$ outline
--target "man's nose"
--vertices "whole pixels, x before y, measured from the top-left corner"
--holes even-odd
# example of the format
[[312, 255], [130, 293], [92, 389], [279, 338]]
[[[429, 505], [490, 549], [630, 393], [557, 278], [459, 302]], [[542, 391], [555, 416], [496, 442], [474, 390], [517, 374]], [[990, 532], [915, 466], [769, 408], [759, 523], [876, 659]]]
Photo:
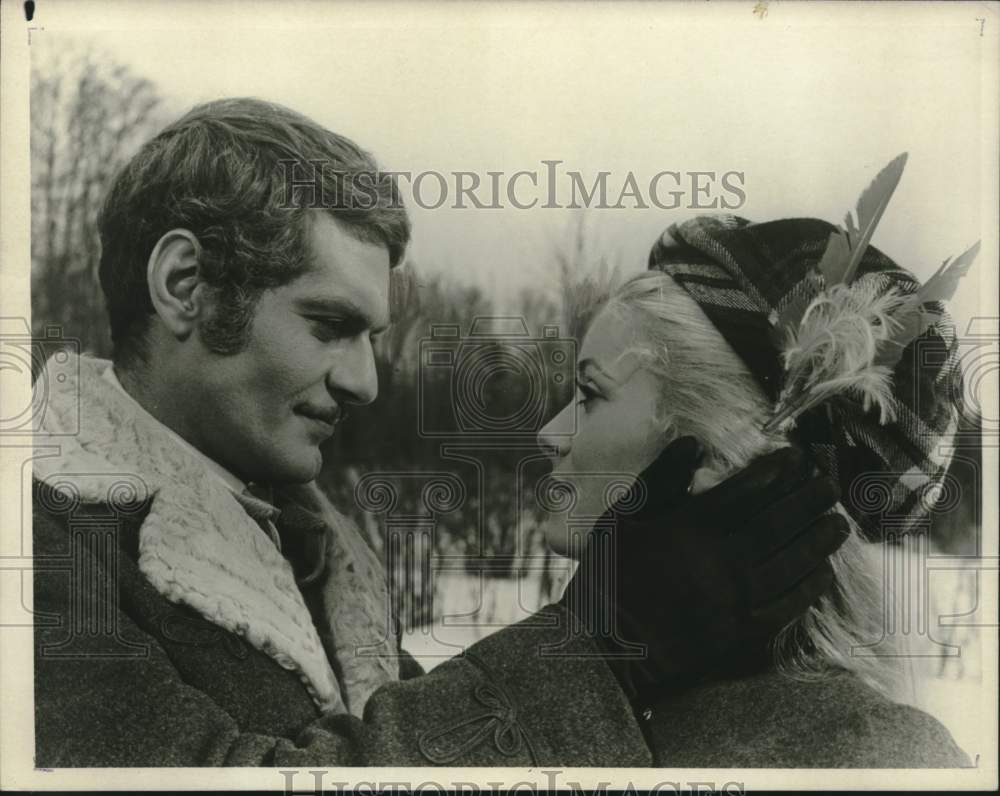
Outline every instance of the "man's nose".
[[571, 401], [544, 427], [537, 433], [537, 442], [545, 451], [554, 462], [558, 462], [568, 454], [571, 448], [571, 436], [575, 431], [575, 420], [574, 405]]
[[373, 348], [370, 340], [365, 334], [358, 337], [329, 370], [327, 378], [327, 386], [330, 392], [344, 402], [357, 405], [364, 405], [372, 403], [378, 395], [378, 378]]

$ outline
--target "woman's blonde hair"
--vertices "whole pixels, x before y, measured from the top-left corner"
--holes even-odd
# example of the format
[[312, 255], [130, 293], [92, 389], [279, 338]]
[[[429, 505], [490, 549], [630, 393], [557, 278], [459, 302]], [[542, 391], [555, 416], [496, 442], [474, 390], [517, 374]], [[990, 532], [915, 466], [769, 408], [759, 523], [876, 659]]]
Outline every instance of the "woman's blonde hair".
[[[749, 463], [755, 457], [789, 443], [783, 435], [766, 435], [761, 429], [773, 408], [749, 370], [696, 303], [670, 276], [659, 272], [647, 272], [624, 283], [608, 301], [606, 310], [619, 313], [631, 323], [635, 336], [632, 347], [662, 381], [661, 420], [669, 439], [692, 434], [706, 447], [704, 465], [714, 472], [717, 480]], [[852, 519], [837, 505], [853, 529], [850, 537], [831, 558], [835, 579], [834, 587], [801, 617], [781, 631], [772, 645], [777, 668], [796, 679], [816, 679], [840, 668], [854, 672], [887, 695], [900, 687], [900, 675], [882, 643], [879, 656], [854, 654], [861, 648], [881, 640], [883, 608], [881, 570], [870, 546], [862, 540]]]

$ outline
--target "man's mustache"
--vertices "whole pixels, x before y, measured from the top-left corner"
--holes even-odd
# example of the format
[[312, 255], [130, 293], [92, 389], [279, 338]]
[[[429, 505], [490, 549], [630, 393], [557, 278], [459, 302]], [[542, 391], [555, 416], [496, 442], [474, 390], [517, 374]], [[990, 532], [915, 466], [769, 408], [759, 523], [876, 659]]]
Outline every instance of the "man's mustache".
[[297, 407], [296, 411], [307, 417], [322, 421], [334, 427], [347, 418], [347, 411], [338, 405], [334, 405], [331, 407], [321, 407], [310, 404], [304, 404]]

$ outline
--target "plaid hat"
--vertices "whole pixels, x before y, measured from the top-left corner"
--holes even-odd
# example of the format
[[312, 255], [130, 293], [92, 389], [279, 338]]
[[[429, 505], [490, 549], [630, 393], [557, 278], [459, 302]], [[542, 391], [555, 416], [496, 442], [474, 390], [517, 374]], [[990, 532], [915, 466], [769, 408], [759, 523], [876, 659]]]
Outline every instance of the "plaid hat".
[[[842, 504], [859, 526], [864, 537], [872, 541], [928, 527], [930, 515], [940, 497], [951, 453], [948, 443], [956, 432], [961, 384], [954, 327], [939, 303], [940, 319], [905, 348], [892, 373], [892, 391], [896, 406], [895, 418], [882, 426], [877, 408], [864, 409], [862, 401], [846, 391], [799, 415], [790, 436], [812, 454], [820, 467], [840, 481]], [[672, 277], [695, 301], [746, 365], [770, 400], [776, 402], [784, 380], [779, 337], [775, 328], [779, 313], [792, 302], [813, 296], [818, 286], [815, 270], [836, 227], [819, 219], [788, 219], [756, 224], [735, 216], [698, 217], [667, 229], [652, 248], [648, 266]], [[879, 274], [884, 291], [893, 287], [908, 295], [920, 288], [918, 280], [872, 246], [867, 246], [856, 275]]]

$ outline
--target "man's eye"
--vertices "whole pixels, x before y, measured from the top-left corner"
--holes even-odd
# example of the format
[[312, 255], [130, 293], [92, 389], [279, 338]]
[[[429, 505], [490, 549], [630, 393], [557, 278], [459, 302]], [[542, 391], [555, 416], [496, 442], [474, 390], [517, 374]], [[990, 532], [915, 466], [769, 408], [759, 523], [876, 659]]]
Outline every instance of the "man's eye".
[[347, 335], [348, 331], [342, 321], [334, 319], [324, 318], [312, 318], [313, 326], [313, 332], [318, 339], [324, 342], [328, 342], [341, 339]]

